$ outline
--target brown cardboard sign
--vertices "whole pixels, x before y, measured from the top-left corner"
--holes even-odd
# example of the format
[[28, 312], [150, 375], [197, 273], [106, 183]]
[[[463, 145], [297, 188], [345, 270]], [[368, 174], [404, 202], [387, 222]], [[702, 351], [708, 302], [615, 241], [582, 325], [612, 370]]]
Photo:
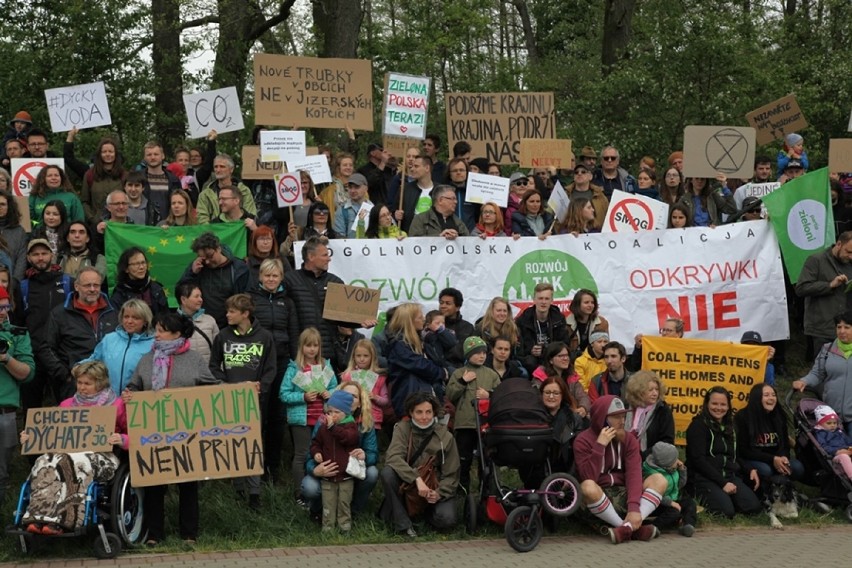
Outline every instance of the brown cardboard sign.
[[283, 172], [284, 162], [262, 162], [260, 154], [260, 146], [243, 146], [241, 155], [242, 161], [241, 178], [251, 180], [272, 180], [275, 175]]
[[130, 438], [130, 458], [131, 480], [134, 487], [140, 487], [199, 480], [259, 475], [263, 474], [263, 460], [259, 401], [255, 383], [241, 383], [135, 392], [127, 405], [128, 430]]
[[686, 126], [684, 133], [684, 163], [683, 174], [687, 177], [715, 178], [718, 172], [724, 173], [727, 177], [747, 179], [753, 176], [755, 151], [755, 129], [750, 127], [722, 126]]
[[328, 320], [355, 323], [361, 323], [368, 320], [373, 320], [377, 317], [380, 298], [380, 290], [356, 286], [352, 286], [335, 283], [329, 283], [327, 288], [323, 312], [323, 318]]
[[520, 145], [520, 166], [525, 167], [542, 168], [549, 167], [569, 169], [571, 165], [572, 148], [572, 144], [571, 140], [554, 139], [522, 139]]
[[852, 138], [847, 139], [830, 139], [829, 146], [828, 166], [831, 173], [843, 173], [852, 172]]
[[21, 216], [20, 219], [20, 226], [28, 233], [30, 233], [32, 229], [32, 225], [29, 212], [29, 202], [28, 197], [16, 195], [14, 197], [17, 203], [19, 212]]
[[98, 452], [111, 452], [114, 446], [108, 442], [109, 436], [115, 432], [116, 414], [116, 406], [86, 406], [84, 407], [56, 407], [32, 408], [28, 410], [25, 431], [27, 439], [22, 445], [22, 455], [28, 455], [48, 453]]
[[452, 148], [456, 142], [467, 141], [472, 147], [471, 158], [484, 157], [490, 162], [501, 164], [519, 164], [521, 139], [556, 139], [554, 101], [553, 92], [514, 92], [510, 93], [445, 93], [448, 140], [448, 147]]
[[777, 139], [782, 139], [786, 134], [799, 131], [807, 128], [808, 124], [797, 102], [795, 95], [791, 94], [745, 114], [749, 125], [755, 129], [757, 145], [766, 145]]
[[257, 124], [288, 126], [332, 128], [342, 128], [347, 125], [358, 130], [373, 131], [372, 65], [370, 60], [300, 57], [257, 53], [254, 57], [255, 107], [255, 120]]
[[384, 136], [382, 139], [382, 143], [385, 150], [400, 161], [404, 160], [405, 154], [408, 149], [412, 147], [420, 149], [421, 140], [412, 138], [393, 136]]

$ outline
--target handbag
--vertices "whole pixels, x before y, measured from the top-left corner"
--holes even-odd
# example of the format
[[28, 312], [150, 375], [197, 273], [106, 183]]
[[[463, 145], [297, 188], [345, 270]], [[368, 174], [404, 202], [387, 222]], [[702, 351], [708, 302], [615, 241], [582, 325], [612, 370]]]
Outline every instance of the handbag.
[[362, 480], [366, 479], [366, 464], [364, 460], [353, 457], [355, 456], [349, 455], [348, 462], [345, 473], [357, 479]]
[[[415, 517], [422, 513], [428, 504], [425, 498], [420, 496], [416, 482], [400, 484], [399, 493], [403, 500], [409, 517]], [[437, 490], [439, 485], [436, 468], [436, 460], [435, 456], [430, 456], [426, 461], [417, 467], [418, 477], [423, 480], [429, 489], [433, 490]], [[412, 466], [422, 454], [431, 438], [429, 435], [421, 444], [412, 457], [411, 451], [413, 442], [413, 438], [409, 439], [408, 455], [407, 462]]]

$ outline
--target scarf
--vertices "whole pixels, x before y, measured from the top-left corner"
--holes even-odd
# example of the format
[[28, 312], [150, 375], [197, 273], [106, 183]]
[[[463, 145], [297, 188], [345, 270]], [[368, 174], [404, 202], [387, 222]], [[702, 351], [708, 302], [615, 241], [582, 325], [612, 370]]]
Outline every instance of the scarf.
[[476, 225], [477, 230], [482, 234], [488, 237], [492, 237], [503, 233], [503, 231], [492, 231], [486, 228], [481, 223]]
[[204, 308], [200, 308], [193, 314], [191, 316], [185, 313], [182, 309], [178, 308], [177, 313], [178, 313], [187, 317], [196, 322], [205, 312]]
[[544, 225], [544, 218], [540, 215], [533, 215], [527, 214], [525, 217], [528, 223], [531, 230], [538, 236], [544, 234], [546, 229]]
[[164, 341], [155, 341], [153, 348], [152, 390], [158, 391], [168, 386], [171, 373], [172, 360], [174, 355], [186, 352], [190, 346], [189, 341], [182, 337], [174, 340]]
[[852, 343], [847, 343], [841, 342], [838, 338], [837, 345], [839, 350], [843, 354], [844, 358], [849, 359], [850, 355], [852, 355]]
[[117, 396], [113, 390], [109, 387], [108, 387], [91, 396], [82, 395], [78, 391], [73, 397], [73, 406], [109, 406], [116, 402]]
[[57, 264], [51, 264], [46, 270], [42, 271], [34, 267], [28, 268], [25, 272], [25, 277], [28, 279], [33, 278], [38, 275], [42, 273], [53, 272], [62, 272], [61, 266]]
[[128, 277], [123, 283], [124, 286], [134, 292], [134, 293], [141, 294], [146, 290], [150, 283], [150, 276], [146, 274], [146, 276], [140, 279], [135, 279]]

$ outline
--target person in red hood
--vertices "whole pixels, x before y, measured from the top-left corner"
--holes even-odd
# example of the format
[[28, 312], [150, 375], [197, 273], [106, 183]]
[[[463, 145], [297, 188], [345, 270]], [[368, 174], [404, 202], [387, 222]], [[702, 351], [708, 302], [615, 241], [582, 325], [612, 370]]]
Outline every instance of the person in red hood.
[[625, 417], [627, 409], [621, 399], [612, 395], [605, 395], [594, 401], [591, 407], [591, 427], [579, 434], [574, 445], [576, 465], [584, 503], [592, 514], [612, 527], [609, 532], [612, 543], [617, 544], [631, 540], [647, 541], [659, 536], [659, 530], [653, 525], [643, 525], [642, 521], [659, 506], [666, 488], [666, 480], [659, 473], [650, 476], [642, 483], [642, 460], [638, 440], [625, 431]]

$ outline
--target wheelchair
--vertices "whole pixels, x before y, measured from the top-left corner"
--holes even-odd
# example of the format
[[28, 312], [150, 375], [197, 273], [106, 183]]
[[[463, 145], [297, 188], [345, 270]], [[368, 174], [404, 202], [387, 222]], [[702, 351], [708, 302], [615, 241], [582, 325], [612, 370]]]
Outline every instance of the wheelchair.
[[30, 501], [30, 479], [26, 480], [21, 488], [14, 516], [14, 523], [6, 529], [7, 534], [16, 535], [21, 552], [26, 555], [31, 554], [48, 539], [83, 537], [95, 535], [92, 545], [94, 556], [100, 559], [114, 558], [126, 547], [131, 547], [145, 541], [147, 534], [143, 522], [143, 489], [131, 487], [130, 470], [125, 456], [110, 482], [92, 482], [87, 489], [84, 521], [82, 527], [56, 535], [44, 535], [27, 532], [22, 520]]

